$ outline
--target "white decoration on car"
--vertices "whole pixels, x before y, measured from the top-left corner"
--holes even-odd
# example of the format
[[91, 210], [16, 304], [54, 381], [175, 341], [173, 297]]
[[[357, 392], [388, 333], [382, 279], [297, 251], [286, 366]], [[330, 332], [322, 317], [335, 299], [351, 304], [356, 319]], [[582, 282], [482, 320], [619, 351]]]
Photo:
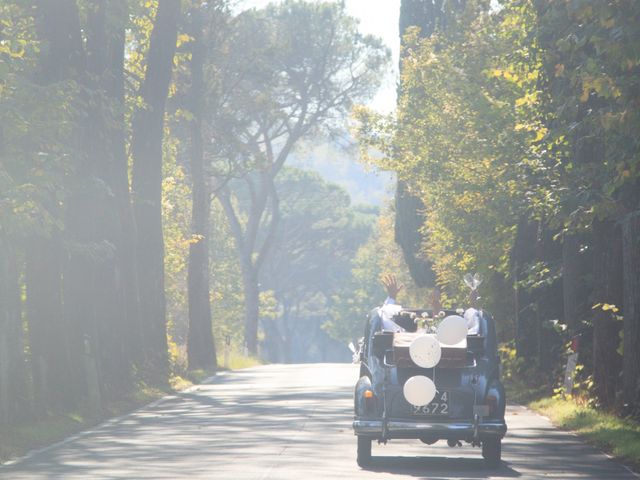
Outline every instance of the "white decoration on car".
[[468, 308], [464, 313], [464, 317], [466, 321], [467, 327], [467, 335], [479, 335], [479, 311], [474, 308]]
[[457, 315], [450, 315], [443, 319], [437, 328], [437, 337], [440, 342], [447, 345], [456, 345], [466, 338], [467, 334], [467, 322], [464, 318]]
[[409, 347], [409, 351], [410, 357], [415, 364], [423, 368], [431, 368], [437, 365], [441, 358], [441, 351], [440, 342], [432, 335], [424, 335], [418, 337], [413, 340]]
[[432, 401], [436, 394], [436, 388], [434, 383], [429, 377], [419, 375], [408, 378], [403, 387], [403, 392], [406, 399], [410, 404], [420, 407], [428, 404]]

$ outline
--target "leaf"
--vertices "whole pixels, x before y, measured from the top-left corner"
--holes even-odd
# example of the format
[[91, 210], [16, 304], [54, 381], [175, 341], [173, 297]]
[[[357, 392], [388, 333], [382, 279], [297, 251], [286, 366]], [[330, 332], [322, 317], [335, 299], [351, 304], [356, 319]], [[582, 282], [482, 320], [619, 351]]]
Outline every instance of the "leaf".
[[176, 46], [179, 47], [184, 44], [193, 41], [193, 37], [187, 34], [181, 33], [183, 34], [178, 35], [177, 37]]
[[584, 84], [582, 94], [579, 99], [583, 103], [587, 102], [589, 98], [590, 92], [590, 88]]
[[537, 128], [536, 133], [535, 142], [539, 142], [541, 140], [547, 135], [548, 131], [549, 130], [543, 127], [542, 127], [538, 129]]

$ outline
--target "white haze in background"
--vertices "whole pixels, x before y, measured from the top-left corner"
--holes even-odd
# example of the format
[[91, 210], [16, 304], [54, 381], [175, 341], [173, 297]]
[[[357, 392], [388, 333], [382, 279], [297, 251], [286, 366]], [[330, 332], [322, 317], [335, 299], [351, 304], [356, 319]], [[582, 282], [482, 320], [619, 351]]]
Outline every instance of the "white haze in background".
[[349, 193], [353, 204], [358, 204], [382, 206], [385, 200], [393, 196], [392, 188], [395, 184], [395, 177], [393, 173], [384, 171], [366, 170], [357, 160], [357, 152], [355, 148], [346, 150], [329, 143], [316, 143], [309, 141], [297, 148], [295, 153], [291, 156], [289, 165], [294, 167], [317, 171], [325, 179], [330, 182], [339, 185]]
[[400, 0], [346, 0], [345, 3], [348, 13], [352, 16], [360, 20], [360, 31], [364, 34], [379, 36], [392, 52], [392, 64], [387, 76], [384, 80], [380, 90], [369, 106], [383, 113], [391, 113], [396, 107], [396, 90], [398, 78], [399, 48], [399, 22]]
[[[309, 142], [305, 146], [300, 146], [288, 165], [317, 171], [328, 181], [338, 184], [348, 191], [354, 204], [367, 204], [380, 205], [393, 194], [391, 190], [395, 179], [392, 173], [367, 171], [357, 161], [357, 149], [344, 150], [335, 145]], [[399, 36], [399, 20], [400, 0], [344, 0], [348, 14], [358, 19], [361, 33], [379, 36], [392, 52], [391, 65], [378, 93], [367, 106], [385, 114], [394, 111], [396, 103], [396, 89], [398, 78]], [[265, 0], [248, 0], [237, 2], [238, 11], [254, 7], [261, 8], [272, 2]]]

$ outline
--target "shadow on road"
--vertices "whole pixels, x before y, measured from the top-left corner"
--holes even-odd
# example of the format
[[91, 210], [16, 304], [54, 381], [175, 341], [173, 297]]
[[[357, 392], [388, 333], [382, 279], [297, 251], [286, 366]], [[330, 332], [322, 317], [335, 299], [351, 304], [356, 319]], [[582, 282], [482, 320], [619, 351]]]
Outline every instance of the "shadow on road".
[[371, 461], [371, 465], [364, 469], [374, 472], [409, 475], [415, 477], [432, 480], [443, 479], [454, 479], [517, 478], [522, 475], [511, 468], [507, 462], [503, 462], [500, 467], [491, 469], [486, 467], [483, 459], [459, 457], [404, 457], [374, 456]]
[[13, 480], [168, 479], [298, 480], [304, 478], [342, 479], [405, 478], [420, 480], [457, 480], [538, 478], [598, 480], [631, 479], [635, 476], [576, 438], [553, 428], [548, 421], [522, 408], [509, 408], [509, 433], [503, 444], [503, 464], [497, 469], [487, 469], [479, 450], [470, 448], [452, 449], [443, 444], [426, 446], [417, 441], [392, 443], [386, 447], [374, 446], [372, 464], [365, 470], [356, 465], [357, 443], [351, 427], [353, 415], [352, 378], [358, 373], [353, 366], [320, 365], [290, 366], [273, 365], [223, 376], [216, 382], [165, 398], [160, 402], [39, 453], [11, 466], [0, 467], [0, 478]]

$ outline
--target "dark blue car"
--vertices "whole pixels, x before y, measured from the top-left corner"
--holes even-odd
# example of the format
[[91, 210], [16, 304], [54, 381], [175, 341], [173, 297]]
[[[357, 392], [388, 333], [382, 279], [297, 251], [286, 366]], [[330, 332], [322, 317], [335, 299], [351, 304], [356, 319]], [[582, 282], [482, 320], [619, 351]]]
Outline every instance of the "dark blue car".
[[[383, 443], [393, 439], [418, 439], [428, 445], [445, 439], [451, 447], [458, 446], [463, 442], [482, 448], [482, 454], [488, 466], [497, 467], [501, 460], [501, 441], [507, 429], [504, 417], [505, 409], [505, 394], [500, 378], [495, 329], [492, 317], [486, 311], [471, 308], [466, 310], [435, 312], [424, 310], [398, 310], [393, 317], [394, 322], [401, 326], [401, 331], [384, 331], [380, 309], [375, 309], [367, 323], [360, 351], [360, 377], [355, 388], [355, 418], [353, 424], [354, 432], [357, 437], [357, 460], [360, 467], [370, 464], [372, 441]], [[462, 340], [454, 345], [441, 344], [438, 349], [434, 325], [444, 317], [453, 317], [459, 322], [466, 318], [475, 323], [475, 328], [462, 331]], [[438, 363], [429, 368], [429, 357], [424, 364], [414, 353], [412, 345], [418, 347], [420, 343], [433, 344], [437, 354], [433, 361]], [[430, 319], [431, 327], [420, 323], [422, 318]], [[415, 340], [422, 337], [433, 337], [428, 339]]]

